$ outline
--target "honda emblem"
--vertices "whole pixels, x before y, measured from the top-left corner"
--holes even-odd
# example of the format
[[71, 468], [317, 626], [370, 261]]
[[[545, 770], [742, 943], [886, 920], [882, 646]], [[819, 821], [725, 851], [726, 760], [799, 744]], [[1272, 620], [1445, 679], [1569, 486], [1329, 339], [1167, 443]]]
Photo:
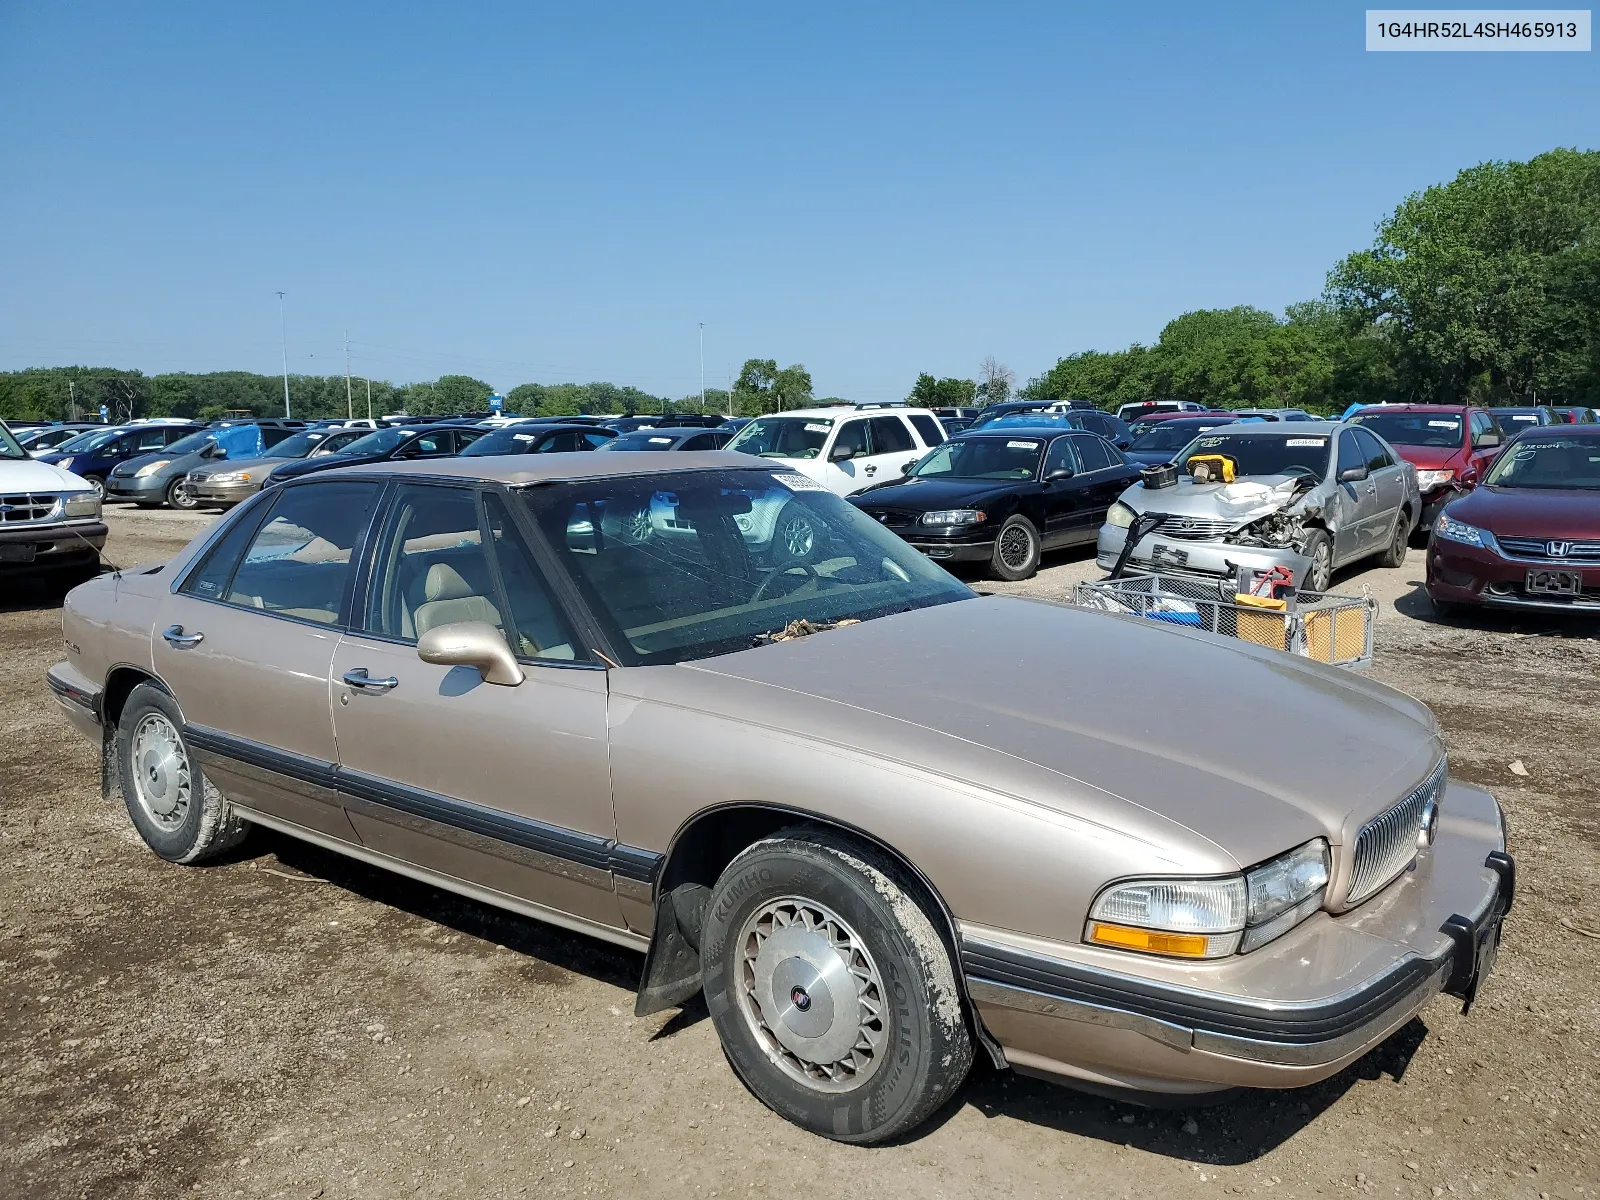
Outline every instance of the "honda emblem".
[[1553, 558], [1563, 558], [1567, 556], [1571, 548], [1571, 543], [1564, 541], [1549, 541], [1546, 546], [1547, 554]]

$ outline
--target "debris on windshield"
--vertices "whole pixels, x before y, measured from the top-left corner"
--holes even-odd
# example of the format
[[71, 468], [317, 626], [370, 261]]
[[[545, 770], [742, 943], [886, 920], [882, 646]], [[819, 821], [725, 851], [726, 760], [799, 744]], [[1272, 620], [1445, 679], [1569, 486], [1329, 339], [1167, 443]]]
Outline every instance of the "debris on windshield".
[[814, 622], [801, 618], [789, 622], [782, 630], [757, 634], [753, 640], [756, 645], [760, 645], [791, 640], [817, 633], [861, 623], [859, 619], [848, 618], [830, 622]]

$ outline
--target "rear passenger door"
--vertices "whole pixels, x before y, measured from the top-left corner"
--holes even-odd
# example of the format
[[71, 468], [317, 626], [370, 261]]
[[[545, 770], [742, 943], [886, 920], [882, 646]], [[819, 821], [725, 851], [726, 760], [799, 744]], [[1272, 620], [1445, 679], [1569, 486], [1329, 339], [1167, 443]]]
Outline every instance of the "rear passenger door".
[[1116, 448], [1105, 439], [1093, 434], [1070, 435], [1083, 470], [1076, 482], [1083, 492], [1082, 511], [1083, 540], [1091, 540], [1096, 537], [1109, 509], [1127, 486], [1125, 464]]
[[1368, 429], [1358, 426], [1353, 430], [1367, 460], [1369, 492], [1372, 503], [1371, 518], [1366, 529], [1366, 551], [1375, 553], [1388, 545], [1407, 495], [1406, 475], [1410, 468], [1389, 451], [1382, 441]]
[[335, 838], [355, 838], [334, 790], [335, 751], [328, 674], [352, 592], [355, 558], [381, 489], [375, 482], [331, 480], [287, 486], [245, 514], [189, 569], [159, 609], [153, 639], [154, 670], [177, 699], [186, 721], [185, 739], [223, 794], [249, 809]]
[[[349, 629], [337, 648], [332, 665], [333, 710], [345, 804], [362, 842], [377, 852], [589, 922], [617, 928], [623, 921], [612, 887], [611, 847], [615, 834], [607, 762], [606, 674], [562, 612], [511, 516], [503, 493], [466, 486], [408, 483], [396, 487], [371, 539], [367, 572]], [[484, 622], [496, 627], [523, 665], [524, 681], [516, 686], [489, 685], [474, 668], [425, 663], [417, 656], [417, 637], [433, 628], [460, 622]]]

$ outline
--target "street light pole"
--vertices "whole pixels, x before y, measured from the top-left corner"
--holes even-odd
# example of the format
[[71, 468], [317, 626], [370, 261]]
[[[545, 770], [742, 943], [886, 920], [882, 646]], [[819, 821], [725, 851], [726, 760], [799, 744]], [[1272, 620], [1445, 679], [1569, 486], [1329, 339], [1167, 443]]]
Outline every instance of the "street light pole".
[[700, 414], [705, 414], [705, 377], [704, 354], [704, 322], [699, 322], [699, 329], [700, 388]]
[[280, 302], [280, 317], [283, 375], [285, 414], [286, 419], [291, 416], [286, 343], [286, 318], [284, 306], [285, 291], [277, 291]]
[[353, 403], [351, 393], [351, 385], [348, 332], [346, 330], [345, 341], [346, 375], [347, 405], [347, 419], [353, 418]]

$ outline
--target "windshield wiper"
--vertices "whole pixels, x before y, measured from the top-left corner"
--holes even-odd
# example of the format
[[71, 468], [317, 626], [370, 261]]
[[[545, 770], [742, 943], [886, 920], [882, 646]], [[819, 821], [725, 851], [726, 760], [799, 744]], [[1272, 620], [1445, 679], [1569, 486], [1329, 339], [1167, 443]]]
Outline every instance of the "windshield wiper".
[[861, 623], [859, 618], [846, 618], [835, 621], [814, 622], [801, 618], [790, 622], [780, 630], [761, 633], [752, 637], [752, 646], [758, 646], [791, 640], [834, 629]]

